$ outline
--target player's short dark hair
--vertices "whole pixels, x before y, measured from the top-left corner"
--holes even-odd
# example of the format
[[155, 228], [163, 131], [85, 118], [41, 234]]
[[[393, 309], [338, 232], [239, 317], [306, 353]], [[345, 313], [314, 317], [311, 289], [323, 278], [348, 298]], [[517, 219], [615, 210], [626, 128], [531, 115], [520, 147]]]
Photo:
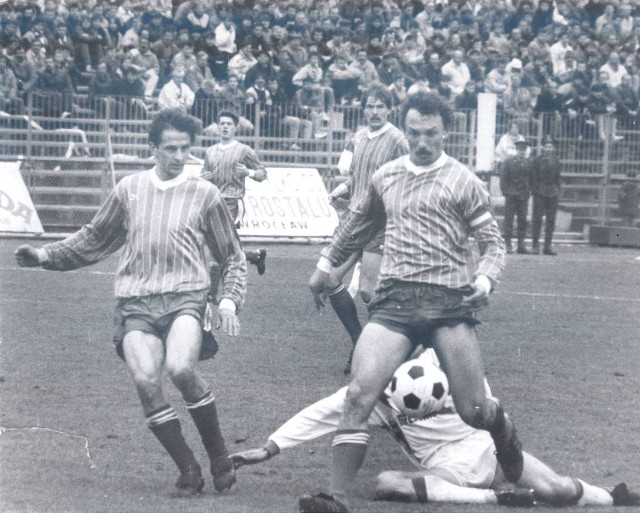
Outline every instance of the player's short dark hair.
[[401, 107], [400, 114], [400, 125], [404, 126], [408, 111], [413, 109], [417, 111], [422, 115], [438, 115], [442, 118], [444, 129], [447, 130], [452, 125], [454, 117], [453, 111], [451, 107], [444, 98], [437, 94], [418, 91], [407, 96]]
[[383, 102], [387, 108], [391, 108], [393, 103], [392, 97], [389, 91], [386, 86], [381, 83], [374, 83], [362, 94], [361, 101], [361, 106], [363, 110], [367, 102], [370, 98], [374, 98]]
[[237, 114], [232, 111], [228, 110], [224, 110], [219, 112], [217, 117], [218, 121], [223, 117], [226, 117], [231, 118], [235, 126], [238, 126], [239, 122], [239, 118]]
[[158, 147], [161, 141], [163, 132], [168, 129], [174, 129], [181, 132], [188, 133], [192, 144], [195, 142], [196, 136], [200, 134], [202, 129], [202, 125], [200, 120], [192, 116], [177, 108], [162, 109], [152, 121], [149, 127], [148, 137], [151, 144]]

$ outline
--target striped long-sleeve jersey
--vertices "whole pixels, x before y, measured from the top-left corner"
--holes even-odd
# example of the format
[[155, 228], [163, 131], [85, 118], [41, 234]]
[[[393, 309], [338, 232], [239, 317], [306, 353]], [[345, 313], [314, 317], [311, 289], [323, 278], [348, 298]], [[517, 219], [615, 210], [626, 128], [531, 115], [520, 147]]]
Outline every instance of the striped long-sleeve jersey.
[[259, 169], [263, 167], [253, 149], [247, 145], [235, 140], [226, 144], [218, 143], [208, 148], [205, 155], [205, 160], [201, 176], [218, 187], [225, 199], [242, 199], [245, 194], [245, 176], [241, 176], [236, 170], [236, 164], [241, 163], [250, 169]]
[[231, 299], [238, 307], [242, 306], [246, 290], [246, 262], [237, 233], [223, 199], [217, 188], [206, 181], [192, 176], [186, 171], [170, 181], [160, 181], [154, 169], [125, 177], [116, 186], [91, 222], [72, 235], [61, 241], [45, 245], [47, 260], [43, 266], [48, 269], [66, 271], [93, 264], [123, 247], [115, 277], [115, 295], [119, 298], [134, 297], [165, 293], [207, 290], [210, 284], [207, 248], [223, 269], [223, 284], [221, 296]]
[[[489, 194], [481, 180], [461, 163], [443, 153], [435, 163], [427, 167], [417, 167], [405, 156], [386, 164], [373, 175], [367, 195], [343, 220], [334, 235], [331, 245], [321, 253], [335, 266], [343, 264], [352, 252], [359, 251], [386, 222], [385, 244], [378, 282], [393, 280], [434, 284], [456, 289], [470, 285], [478, 274], [486, 275], [494, 284], [498, 281], [506, 259], [505, 249], [499, 228], [489, 209]], [[467, 240], [472, 234], [480, 247], [480, 259], [474, 272], [468, 261]]]
[[342, 172], [347, 171], [351, 177], [351, 193], [350, 208], [354, 208], [366, 193], [372, 174], [384, 164], [409, 153], [409, 147], [403, 132], [390, 123], [386, 123], [382, 128], [375, 132], [370, 132], [368, 128], [358, 130], [343, 151], [338, 165]]

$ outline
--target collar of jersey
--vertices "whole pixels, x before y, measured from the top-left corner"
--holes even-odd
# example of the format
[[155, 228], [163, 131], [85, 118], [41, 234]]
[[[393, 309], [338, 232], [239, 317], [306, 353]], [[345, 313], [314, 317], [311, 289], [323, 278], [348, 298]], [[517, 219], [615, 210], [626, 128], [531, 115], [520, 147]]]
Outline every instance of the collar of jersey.
[[367, 135], [368, 139], [372, 139], [379, 136], [383, 134], [392, 128], [393, 126], [390, 122], [386, 122], [386, 124], [382, 127], [376, 131], [372, 132], [368, 130]]
[[186, 168], [177, 176], [169, 180], [164, 181], [159, 178], [156, 171], [156, 166], [150, 170], [150, 179], [153, 185], [159, 189], [165, 191], [173, 187], [175, 187], [185, 182], [190, 178], [191, 174]]
[[432, 164], [428, 166], [418, 166], [411, 162], [409, 154], [405, 156], [405, 165], [407, 169], [416, 175], [423, 174], [443, 167], [449, 156], [443, 151], [439, 158]]
[[232, 147], [237, 144], [238, 144], [238, 141], [235, 139], [227, 143], [221, 143], [223, 142], [218, 143], [218, 147], [221, 149], [225, 150]]

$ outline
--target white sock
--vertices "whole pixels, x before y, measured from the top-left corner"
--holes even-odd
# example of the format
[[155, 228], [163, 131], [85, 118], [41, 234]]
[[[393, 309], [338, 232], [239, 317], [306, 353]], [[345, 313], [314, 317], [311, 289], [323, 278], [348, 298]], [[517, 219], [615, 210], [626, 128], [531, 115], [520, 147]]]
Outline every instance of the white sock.
[[437, 477], [429, 476], [422, 478], [426, 486], [426, 490], [427, 502], [467, 503], [486, 504], [497, 504], [497, 498], [493, 490], [469, 488], [455, 485]]
[[577, 504], [580, 506], [608, 506], [613, 505], [613, 498], [609, 492], [600, 487], [594, 486], [587, 483], [579, 479], [577, 481], [582, 485], [583, 491], [582, 495], [579, 499]]
[[354, 267], [351, 281], [348, 288], [348, 291], [352, 298], [355, 298], [358, 293], [359, 289], [360, 277], [360, 273], [361, 263], [357, 262]]

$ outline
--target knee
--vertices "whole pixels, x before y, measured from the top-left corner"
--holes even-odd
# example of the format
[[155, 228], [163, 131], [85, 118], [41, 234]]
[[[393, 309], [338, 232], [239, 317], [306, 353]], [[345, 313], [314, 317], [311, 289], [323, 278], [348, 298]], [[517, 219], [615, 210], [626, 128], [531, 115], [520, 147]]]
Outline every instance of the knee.
[[360, 297], [362, 301], [366, 304], [367, 304], [371, 301], [372, 297], [372, 293], [368, 290], [361, 289], [359, 292]]
[[537, 499], [549, 504], [559, 506], [564, 506], [573, 504], [577, 498], [577, 492], [575, 483], [570, 477], [555, 476], [555, 479], [546, 479], [536, 484], [535, 493]]
[[183, 392], [195, 383], [195, 371], [186, 364], [176, 363], [171, 364], [167, 364], [167, 372], [172, 382], [177, 388]]
[[372, 408], [376, 401], [376, 397], [372, 398], [365, 388], [355, 381], [352, 381], [347, 392], [344, 405], [344, 414], [358, 423], [366, 423]]

